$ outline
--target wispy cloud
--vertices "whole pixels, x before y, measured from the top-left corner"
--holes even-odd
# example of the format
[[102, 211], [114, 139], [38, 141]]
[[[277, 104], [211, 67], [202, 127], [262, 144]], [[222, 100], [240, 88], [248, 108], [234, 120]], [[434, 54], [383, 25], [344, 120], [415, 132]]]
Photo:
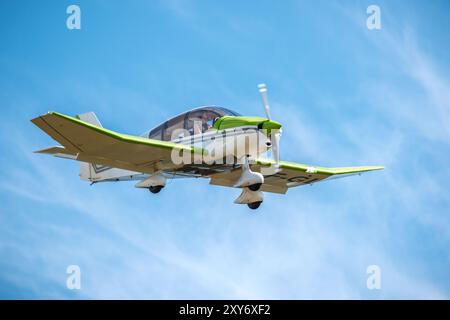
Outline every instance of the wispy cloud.
[[[8, 108], [0, 133], [0, 147], [3, 153], [0, 192], [3, 205], [0, 216], [0, 279], [11, 287], [0, 289], [0, 295], [16, 297], [19, 290], [32, 297], [47, 298], [288, 298], [448, 298], [448, 266], [450, 259], [446, 250], [450, 239], [447, 187], [450, 172], [446, 167], [448, 151], [448, 79], [440, 62], [424, 51], [413, 27], [395, 26], [396, 33], [384, 29], [378, 38], [365, 33], [363, 21], [364, 12], [350, 10], [348, 15], [336, 16], [334, 5], [329, 13], [356, 25], [355, 40], [347, 39], [350, 66], [360, 70], [349, 80], [355, 83], [353, 93], [330, 92], [303, 74], [281, 79], [275, 84], [285, 95], [271, 95], [273, 114], [284, 126], [282, 155], [289, 160], [321, 165], [386, 165], [386, 171], [291, 190], [284, 196], [267, 194], [265, 203], [256, 214], [231, 203], [240, 191], [209, 186], [205, 180], [172, 181], [162, 193], [154, 196], [127, 183], [87, 185], [77, 179], [78, 168], [74, 162], [32, 154], [33, 150], [44, 146], [51, 141], [29, 123], [29, 115], [47, 111], [40, 96], [50, 95], [53, 101], [65, 101], [72, 87], [77, 94], [77, 108], [92, 106], [93, 111], [101, 110], [118, 129], [130, 130], [141, 115], [158, 111], [158, 118], [176, 113], [175, 108], [163, 107], [135, 88], [122, 88], [100, 76], [96, 81], [84, 84], [81, 77], [63, 81], [59, 91], [52, 88], [52, 82], [28, 65], [15, 67], [28, 70], [19, 77], [42, 93], [36, 94], [12, 85], [1, 96]], [[244, 113], [261, 113], [257, 95], [246, 96], [238, 90], [262, 75], [278, 75], [282, 66], [274, 60], [264, 65], [265, 71], [249, 75], [250, 80], [230, 84], [228, 80], [244, 75], [227, 75], [221, 59], [208, 72], [208, 81], [194, 74], [188, 89], [210, 88], [207, 83], [211, 78], [222, 99], [236, 102]], [[219, 13], [229, 22], [225, 28], [200, 35], [209, 40], [229, 30], [253, 32], [245, 22], [225, 10]], [[65, 268], [70, 264], [79, 264], [82, 271], [82, 291], [75, 293], [65, 289]], [[366, 288], [366, 266], [378, 264], [382, 271], [382, 291], [372, 292]], [[196, 25], [198, 17], [189, 3], [169, 3], [176, 16]], [[361, 55], [375, 51], [377, 56], [387, 57], [361, 66]], [[293, 94], [300, 82], [311, 99], [300, 100]], [[377, 76], [366, 75], [364, 68], [372, 63]], [[248, 61], [237, 58], [233, 62], [244, 71]], [[302, 70], [300, 59], [289, 64], [291, 70]], [[161, 73], [150, 77], [156, 87]], [[214, 43], [228, 44], [225, 38], [217, 38]], [[270, 33], [257, 40], [264, 44]], [[180, 56], [181, 63], [193, 62]], [[318, 67], [321, 61], [310, 60]], [[7, 74], [16, 74], [13, 67]]]

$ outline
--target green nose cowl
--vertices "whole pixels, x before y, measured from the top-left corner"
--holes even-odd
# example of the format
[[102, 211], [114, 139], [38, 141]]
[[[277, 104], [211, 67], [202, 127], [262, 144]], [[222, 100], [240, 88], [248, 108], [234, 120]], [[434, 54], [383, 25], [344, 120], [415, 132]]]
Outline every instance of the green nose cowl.
[[271, 120], [266, 120], [260, 124], [260, 127], [263, 129], [279, 129], [281, 128], [281, 124], [279, 122]]
[[259, 129], [280, 129], [282, 125], [278, 122], [261, 117], [236, 116], [224, 116], [219, 119], [214, 123], [214, 127], [219, 130], [248, 126], [258, 126]]

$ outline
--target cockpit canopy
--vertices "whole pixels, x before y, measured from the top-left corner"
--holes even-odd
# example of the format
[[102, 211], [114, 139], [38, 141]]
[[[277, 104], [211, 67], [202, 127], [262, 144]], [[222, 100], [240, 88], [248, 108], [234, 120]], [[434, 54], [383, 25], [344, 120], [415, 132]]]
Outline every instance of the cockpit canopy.
[[171, 140], [175, 131], [180, 132], [184, 129], [185, 134], [189, 133], [190, 135], [194, 135], [202, 133], [213, 127], [215, 121], [224, 116], [239, 116], [239, 114], [235, 112], [225, 108], [213, 106], [206, 107], [200, 107], [181, 114], [172, 118], [160, 125], [149, 131], [148, 134], [145, 134], [148, 138], [153, 139], [167, 141]]

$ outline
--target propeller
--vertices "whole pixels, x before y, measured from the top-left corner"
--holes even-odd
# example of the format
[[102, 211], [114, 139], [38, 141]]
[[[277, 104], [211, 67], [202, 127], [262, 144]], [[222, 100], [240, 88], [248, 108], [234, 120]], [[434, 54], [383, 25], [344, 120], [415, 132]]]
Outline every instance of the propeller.
[[[272, 146], [272, 157], [274, 161], [275, 173], [278, 171], [280, 157], [279, 156], [280, 153], [279, 146], [281, 135], [281, 129], [277, 130], [272, 129], [270, 134]], [[270, 107], [268, 101], [267, 92], [267, 88], [265, 84], [259, 84], [258, 87], [260, 93], [262, 98], [265, 111], [268, 120], [271, 120], [270, 113]]]
[[266, 115], [269, 120], [271, 120], [270, 113], [270, 107], [268, 102], [267, 93], [267, 89], [266, 84], [262, 83], [263, 84], [259, 84], [258, 87], [260, 93], [262, 97], [263, 103], [265, 110]]

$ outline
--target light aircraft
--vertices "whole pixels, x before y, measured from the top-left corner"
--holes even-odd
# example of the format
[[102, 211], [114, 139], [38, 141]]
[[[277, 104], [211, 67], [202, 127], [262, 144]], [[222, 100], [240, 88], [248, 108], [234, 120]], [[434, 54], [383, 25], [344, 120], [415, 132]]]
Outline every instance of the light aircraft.
[[333, 168], [314, 166], [279, 160], [279, 145], [281, 134], [281, 124], [271, 119], [266, 86], [262, 84], [258, 85], [267, 117], [242, 116], [226, 108], [210, 106], [196, 108], [178, 115], [157, 126], [140, 136], [136, 136], [120, 133], [103, 128], [95, 114], [91, 112], [72, 117], [54, 111], [30, 120], [61, 145], [36, 151], [35, 152], [80, 161], [80, 178], [92, 183], [112, 181], [122, 181], [137, 180], [136, 188], [147, 188], [152, 193], [158, 193], [165, 186], [168, 179], [193, 177], [209, 178], [209, 184], [243, 189], [240, 195], [234, 202], [240, 204], [247, 204], [250, 209], [257, 209], [263, 201], [263, 192], [285, 194], [289, 188], [357, 174], [364, 172], [383, 169], [382, 166], [349, 167]]

